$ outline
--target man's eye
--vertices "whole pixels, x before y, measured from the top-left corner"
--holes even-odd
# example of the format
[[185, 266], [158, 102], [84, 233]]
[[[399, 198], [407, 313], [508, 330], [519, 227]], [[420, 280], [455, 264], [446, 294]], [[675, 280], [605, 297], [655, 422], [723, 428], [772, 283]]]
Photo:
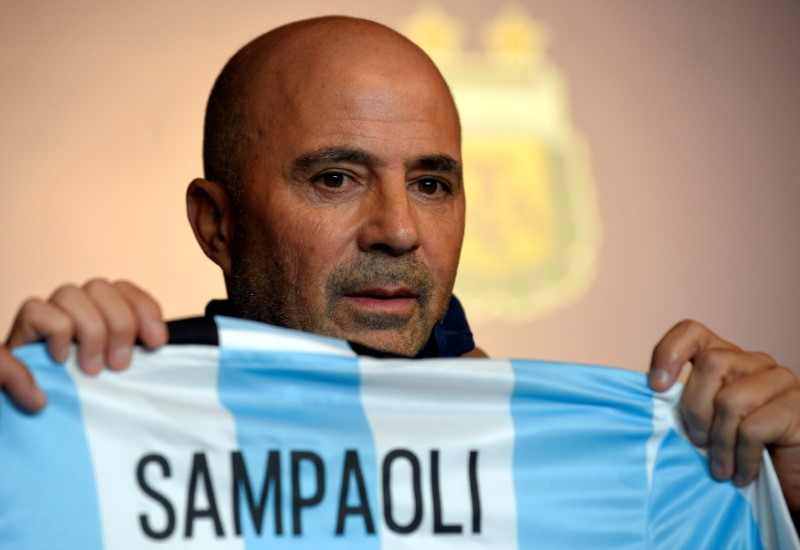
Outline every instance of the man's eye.
[[423, 178], [416, 182], [417, 187], [420, 192], [427, 195], [434, 195], [442, 191], [446, 192], [450, 189], [448, 185], [442, 181], [434, 178]]
[[315, 181], [328, 188], [335, 189], [340, 188], [345, 185], [348, 175], [338, 172], [330, 172], [319, 175], [315, 179]]

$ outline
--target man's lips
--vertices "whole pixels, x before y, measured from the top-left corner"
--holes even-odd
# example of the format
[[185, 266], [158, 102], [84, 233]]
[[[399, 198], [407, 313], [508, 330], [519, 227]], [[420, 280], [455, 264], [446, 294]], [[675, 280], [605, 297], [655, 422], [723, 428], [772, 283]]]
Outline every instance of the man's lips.
[[417, 294], [410, 290], [404, 287], [392, 288], [374, 287], [346, 293], [345, 296], [349, 298], [371, 298], [384, 300], [395, 299], [416, 299]]
[[354, 305], [368, 309], [377, 313], [391, 313], [400, 314], [405, 312], [417, 302], [418, 295], [410, 289], [404, 287], [392, 288], [376, 287], [374, 288], [368, 288], [346, 293], [343, 298]]

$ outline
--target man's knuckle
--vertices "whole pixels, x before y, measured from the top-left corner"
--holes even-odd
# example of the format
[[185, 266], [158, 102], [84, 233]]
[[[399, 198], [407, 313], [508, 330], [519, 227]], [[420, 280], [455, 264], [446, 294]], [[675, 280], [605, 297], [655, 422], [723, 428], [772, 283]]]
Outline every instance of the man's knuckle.
[[108, 333], [117, 337], [125, 338], [132, 337], [135, 332], [135, 323], [130, 315], [114, 316], [106, 320]]
[[753, 357], [758, 360], [759, 363], [766, 365], [776, 365], [777, 363], [773, 357], [769, 354], [764, 352], [750, 352]]
[[125, 279], [119, 279], [112, 282], [111, 285], [118, 290], [123, 291], [134, 291], [139, 290], [137, 286], [129, 280]]
[[684, 318], [677, 323], [674, 328], [678, 330], [689, 331], [696, 328], [696, 327], [701, 326], [699, 322], [693, 319], [688, 318]]
[[784, 400], [787, 404], [791, 404], [794, 396], [800, 397], [800, 381], [793, 371], [789, 368], [778, 366], [773, 366], [763, 376], [768, 379], [774, 390], [771, 400], [776, 402]]
[[46, 303], [45, 301], [38, 297], [32, 297], [25, 300], [20, 307], [18, 314], [18, 318], [28, 319], [35, 317]]
[[724, 388], [714, 396], [714, 406], [715, 414], [720, 415], [724, 418], [731, 418], [741, 414], [743, 407], [741, 393]]
[[709, 375], [716, 377], [724, 375], [730, 369], [730, 355], [727, 350], [717, 349], [706, 349], [699, 352], [695, 358], [694, 363], [694, 367], [703, 371]]
[[95, 277], [88, 280], [84, 283], [83, 287], [87, 292], [92, 293], [108, 288], [111, 285], [107, 279], [100, 277]]
[[107, 329], [105, 323], [98, 319], [87, 319], [77, 327], [78, 339], [85, 343], [99, 342], [105, 340], [107, 336]]
[[52, 317], [50, 321], [51, 325], [50, 333], [61, 335], [70, 335], [75, 329], [75, 324], [72, 318], [67, 315], [58, 315]]
[[800, 390], [800, 381], [794, 371], [784, 366], [777, 365], [773, 367], [774, 376], [779, 379], [779, 384], [791, 391], [796, 391]]
[[71, 283], [67, 283], [60, 286], [55, 289], [51, 295], [49, 301], [54, 303], [58, 303], [69, 297], [74, 295], [80, 292], [80, 289], [75, 284]]

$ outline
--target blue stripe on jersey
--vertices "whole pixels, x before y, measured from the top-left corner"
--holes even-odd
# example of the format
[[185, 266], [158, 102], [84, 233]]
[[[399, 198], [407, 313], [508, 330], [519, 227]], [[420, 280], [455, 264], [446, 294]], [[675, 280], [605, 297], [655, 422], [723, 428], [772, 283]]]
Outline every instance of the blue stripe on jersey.
[[[276, 534], [274, 482], [269, 488], [261, 535], [257, 537], [244, 489], [239, 491], [239, 502], [243, 537], [247, 548], [285, 548], [332, 549], [379, 548], [380, 510], [378, 499], [375, 445], [360, 400], [358, 361], [356, 357], [323, 356], [316, 354], [272, 352], [269, 363], [252, 361], [252, 353], [223, 347], [221, 351], [219, 378], [220, 400], [235, 418], [238, 440], [246, 466], [253, 497], [257, 504], [263, 489], [271, 450], [280, 460], [281, 520], [282, 534]], [[342, 526], [343, 534], [336, 534], [342, 487], [346, 482], [345, 508], [357, 509], [360, 502], [357, 469], [363, 476], [368, 512], [344, 514]], [[319, 504], [303, 506], [294, 514], [293, 504], [299, 504], [298, 495], [293, 494], [293, 464], [297, 473], [294, 481], [299, 487], [299, 497], [313, 502], [319, 490], [323, 491]], [[353, 450], [347, 478], [343, 481], [346, 450]], [[366, 532], [367, 514], [375, 531], [371, 534]], [[323, 484], [318, 485], [317, 475], [323, 471]], [[354, 467], [353, 456], [359, 461]]]
[[24, 415], [8, 409], [13, 407], [4, 392], [0, 392], [0, 468], [1, 484], [13, 480], [14, 486], [23, 488], [30, 497], [21, 499], [0, 499], [0, 532], [4, 535], [0, 543], [3, 548], [51, 548], [56, 540], [60, 548], [102, 549], [100, 514], [96, 497], [97, 493], [92, 467], [92, 462], [84, 429], [76, 388], [64, 367], [51, 359], [43, 343], [14, 350], [15, 354], [30, 367], [39, 385], [47, 389], [48, 405], [43, 412], [33, 415]]
[[[683, 438], [672, 430], [666, 436], [658, 454], [655, 467], [659, 475], [654, 476], [651, 499], [653, 504], [648, 524], [651, 530], [652, 548], [672, 549], [678, 548], [762, 549], [758, 527], [749, 504], [736, 487], [729, 482], [716, 482], [708, 473], [708, 461]], [[707, 526], [707, 529], [687, 529], [687, 525]], [[688, 514], [692, 516], [690, 522], [687, 518]]]
[[513, 468], [518, 518], [518, 540], [520, 548], [647, 548], [643, 530], [631, 526], [645, 525], [647, 504], [646, 446], [651, 433], [652, 401], [641, 374], [611, 369], [601, 369], [575, 365], [514, 360], [512, 364], [515, 375], [515, 387], [511, 402], [511, 411], [516, 433]]

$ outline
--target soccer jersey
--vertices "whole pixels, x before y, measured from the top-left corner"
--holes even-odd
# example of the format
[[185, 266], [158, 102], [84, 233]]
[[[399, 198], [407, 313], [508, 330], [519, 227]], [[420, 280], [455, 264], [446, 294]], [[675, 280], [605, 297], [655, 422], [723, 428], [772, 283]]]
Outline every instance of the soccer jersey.
[[0, 548], [414, 548], [797, 548], [797, 538], [767, 455], [759, 479], [743, 489], [710, 478], [705, 455], [689, 443], [675, 414], [681, 388], [654, 395], [643, 374], [604, 367], [522, 360], [430, 359], [382, 359], [360, 356], [345, 342], [241, 320], [218, 317], [218, 345], [169, 345], [152, 353], [137, 348], [130, 369], [91, 377], [79, 373], [73, 355], [63, 366], [52, 361], [41, 344], [16, 350], [50, 398], [46, 411], [32, 416], [18, 411], [4, 396], [0, 410]]

